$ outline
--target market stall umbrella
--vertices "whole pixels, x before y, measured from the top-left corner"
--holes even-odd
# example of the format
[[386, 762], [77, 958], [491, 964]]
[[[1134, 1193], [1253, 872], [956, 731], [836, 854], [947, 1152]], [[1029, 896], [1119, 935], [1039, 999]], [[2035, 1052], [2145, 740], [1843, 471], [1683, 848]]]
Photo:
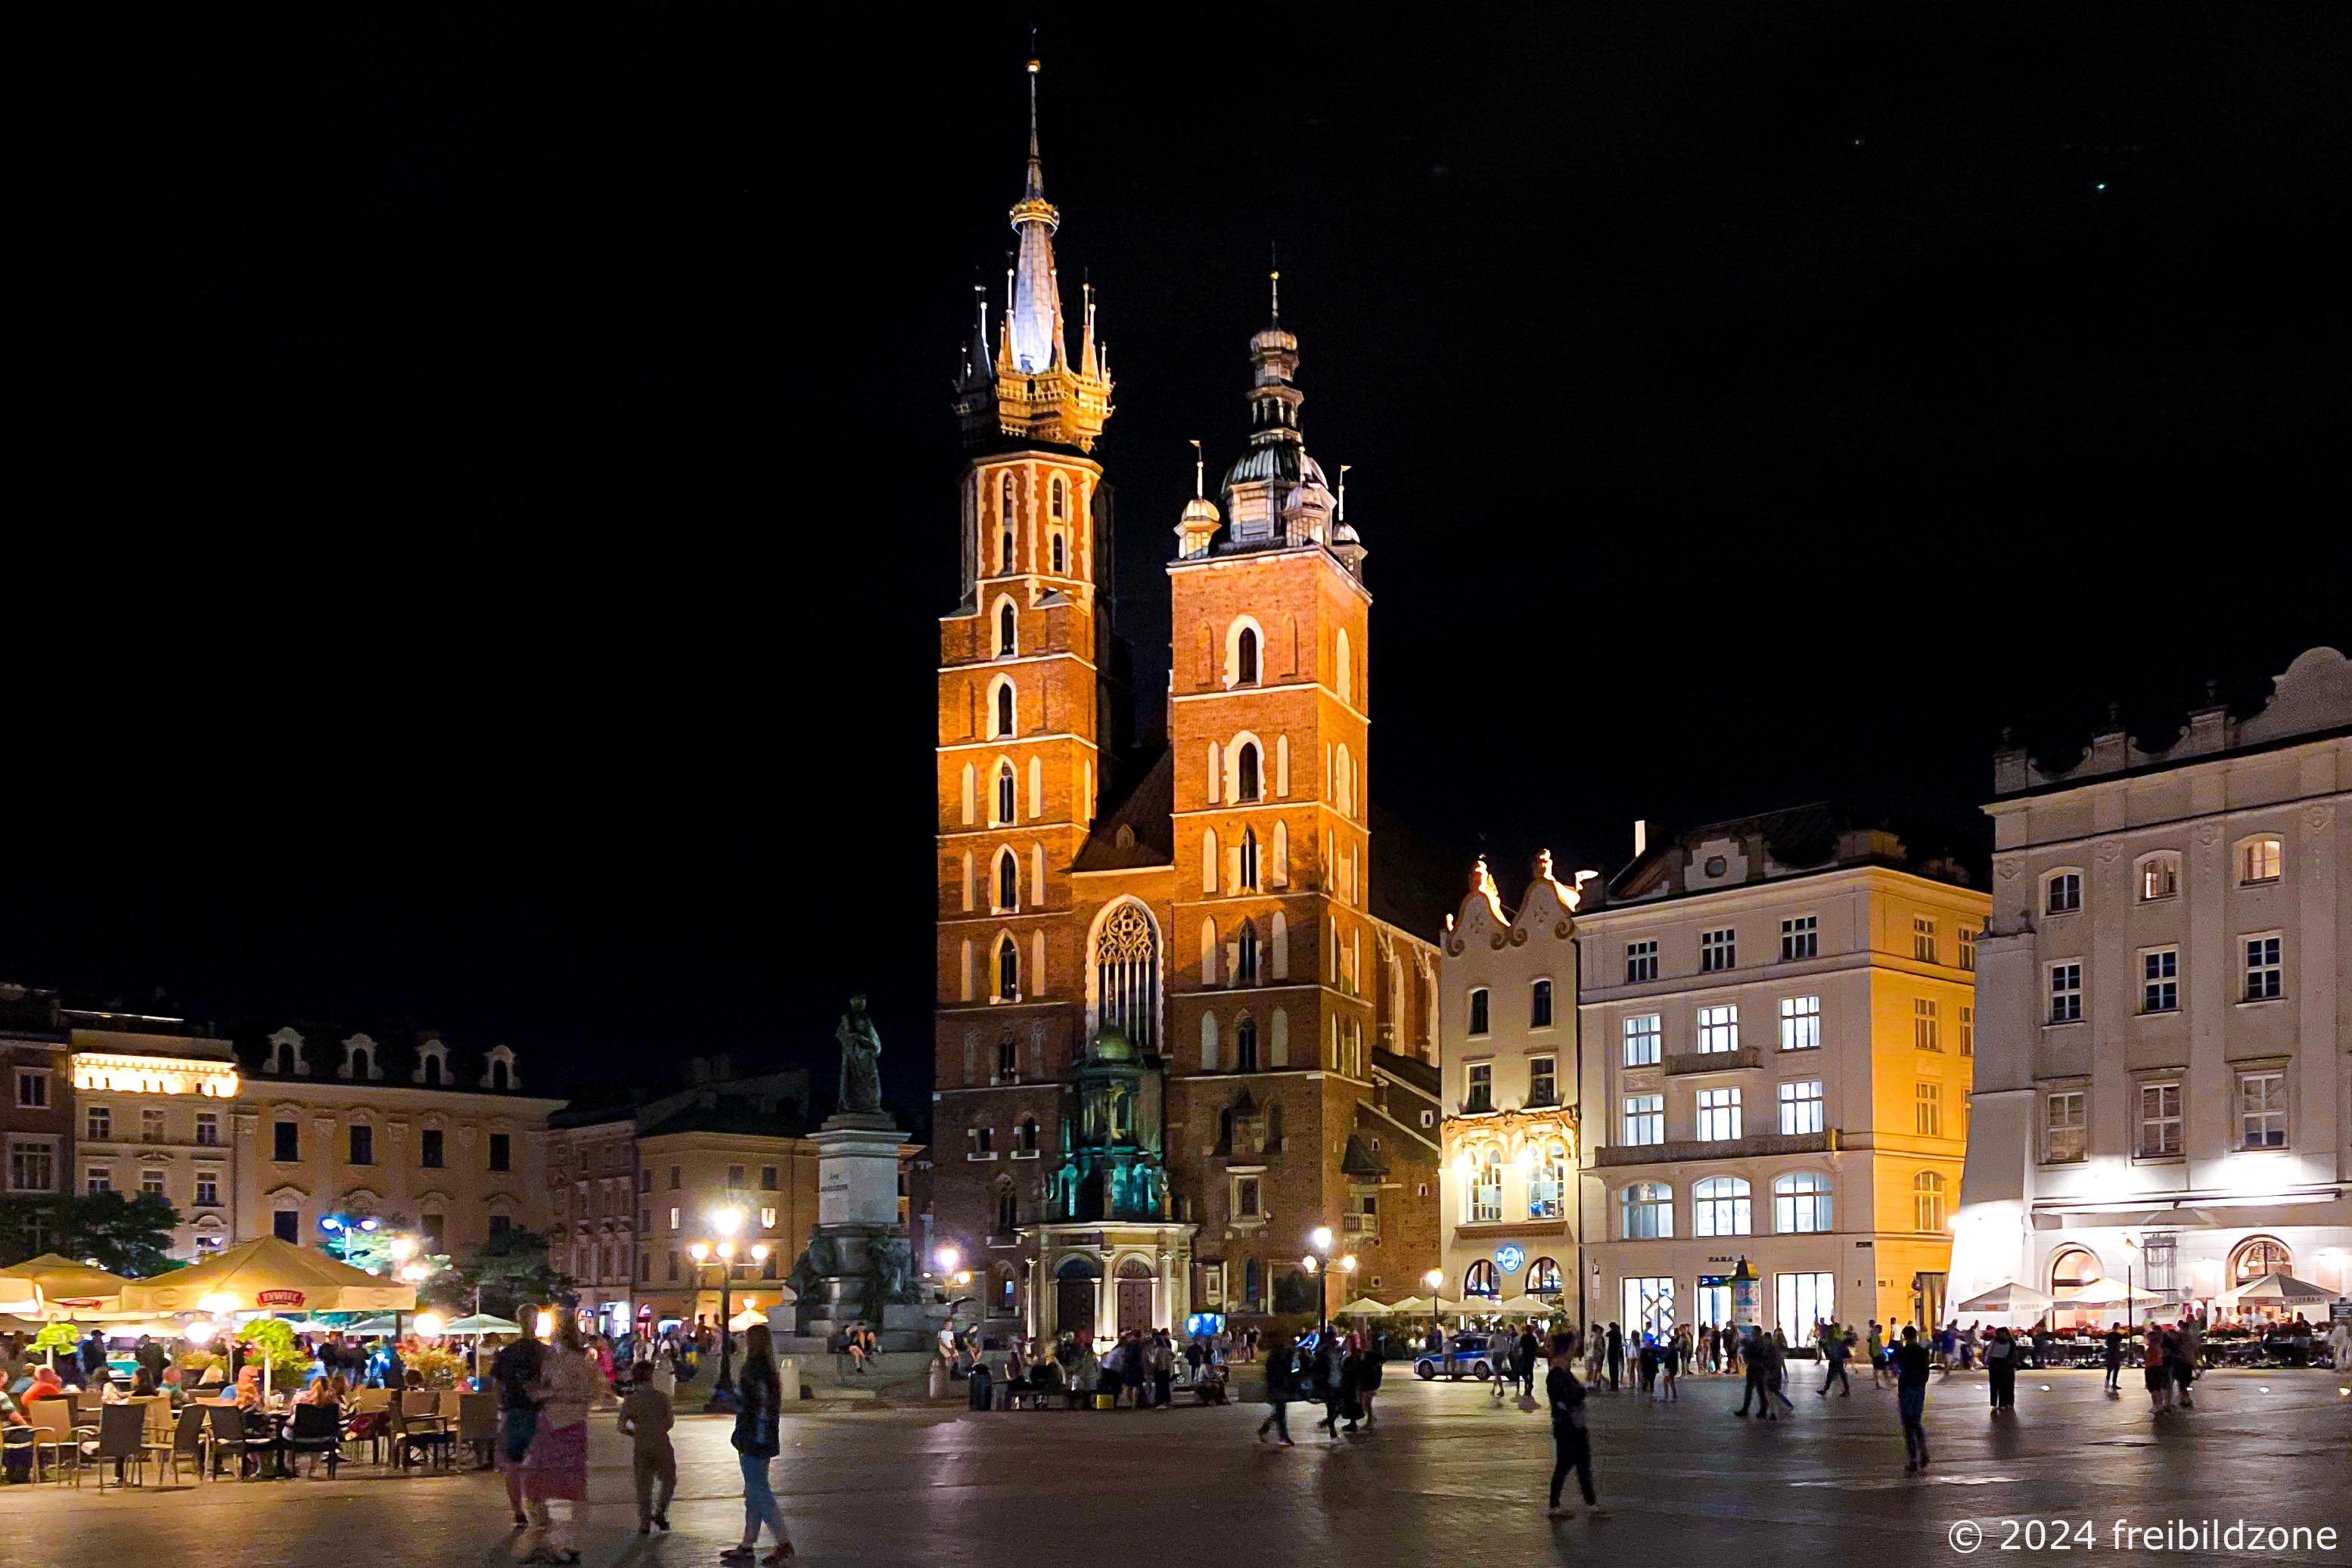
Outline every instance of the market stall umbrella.
[[734, 1315], [729, 1322], [729, 1330], [740, 1333], [756, 1324], [767, 1323], [767, 1315], [754, 1308], [747, 1308]]
[[2273, 1272], [2226, 1291], [2221, 1297], [2225, 1305], [2235, 1306], [2250, 1302], [2280, 1306], [2325, 1303], [2336, 1300], [2336, 1293], [2281, 1272]]
[[520, 1334], [523, 1331], [519, 1323], [488, 1314], [479, 1314], [459, 1318], [444, 1325], [441, 1332], [444, 1337], [469, 1337], [491, 1334]]
[[189, 1312], [369, 1312], [414, 1311], [415, 1288], [372, 1275], [321, 1253], [269, 1236], [227, 1249], [204, 1262], [147, 1281], [127, 1282], [120, 1297], [122, 1310], [161, 1314]]
[[33, 1317], [37, 1316], [41, 1309], [40, 1294], [36, 1281], [16, 1270], [0, 1271], [0, 1312]]
[[2013, 1281], [2007, 1281], [1990, 1290], [1959, 1303], [1948, 1310], [1956, 1313], [2011, 1312], [2029, 1310], [2038, 1313], [2057, 1304], [2057, 1297]]
[[59, 1306], [99, 1312], [114, 1312], [121, 1289], [134, 1281], [90, 1264], [55, 1253], [46, 1253], [8, 1268], [0, 1281], [0, 1304], [18, 1298], [11, 1289], [11, 1283], [28, 1280], [37, 1288], [44, 1310], [55, 1316]]
[[2126, 1301], [2143, 1304], [2165, 1302], [2167, 1297], [2142, 1287], [2110, 1279], [2103, 1279], [2078, 1287], [2056, 1301], [2058, 1306], [2094, 1305], [2109, 1306], [2121, 1304]]
[[346, 1335], [364, 1337], [391, 1336], [400, 1333], [401, 1325], [397, 1316], [369, 1318], [341, 1330]]
[[1334, 1310], [1332, 1314], [1335, 1318], [1349, 1316], [1376, 1317], [1390, 1315], [1393, 1309], [1387, 1304], [1367, 1297], [1349, 1302]]

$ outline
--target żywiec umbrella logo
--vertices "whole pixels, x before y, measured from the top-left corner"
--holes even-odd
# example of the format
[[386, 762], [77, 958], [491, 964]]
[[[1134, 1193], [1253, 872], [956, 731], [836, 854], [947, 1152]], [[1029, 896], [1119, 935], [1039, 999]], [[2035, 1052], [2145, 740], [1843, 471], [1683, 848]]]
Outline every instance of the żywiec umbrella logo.
[[299, 1307], [304, 1304], [305, 1292], [299, 1290], [282, 1289], [258, 1291], [256, 1297], [257, 1304], [265, 1308], [286, 1307]]

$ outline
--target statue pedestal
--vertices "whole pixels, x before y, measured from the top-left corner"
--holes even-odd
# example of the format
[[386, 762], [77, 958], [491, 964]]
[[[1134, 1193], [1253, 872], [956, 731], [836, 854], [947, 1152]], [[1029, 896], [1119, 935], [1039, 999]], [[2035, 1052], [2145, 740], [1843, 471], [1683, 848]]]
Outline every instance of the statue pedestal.
[[818, 1220], [809, 1242], [828, 1262], [811, 1281], [795, 1283], [794, 1339], [817, 1343], [857, 1322], [875, 1331], [884, 1351], [925, 1349], [929, 1339], [919, 1305], [877, 1302], [873, 1299], [878, 1270], [875, 1252], [877, 1244], [896, 1239], [904, 1245], [898, 1213], [898, 1153], [904, 1136], [886, 1113], [850, 1112], [830, 1117], [810, 1139], [818, 1145]]

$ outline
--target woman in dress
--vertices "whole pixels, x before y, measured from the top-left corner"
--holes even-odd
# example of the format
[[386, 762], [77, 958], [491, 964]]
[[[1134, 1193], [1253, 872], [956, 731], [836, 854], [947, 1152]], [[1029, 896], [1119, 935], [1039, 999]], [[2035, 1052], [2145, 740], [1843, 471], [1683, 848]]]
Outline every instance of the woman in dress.
[[766, 1323], [756, 1323], [746, 1333], [743, 1367], [738, 1380], [739, 1401], [731, 1443], [737, 1450], [744, 1484], [745, 1524], [742, 1542], [719, 1553], [723, 1562], [748, 1563], [756, 1556], [761, 1525], [766, 1523], [777, 1544], [761, 1562], [769, 1568], [778, 1568], [794, 1552], [770, 1478], [770, 1464], [780, 1452], [781, 1377], [772, 1349], [771, 1331]]
[[[587, 1470], [588, 1415], [600, 1395], [609, 1391], [593, 1354], [586, 1348], [575, 1321], [566, 1313], [530, 1393], [540, 1404], [536, 1430], [531, 1440], [523, 1479], [530, 1521], [540, 1540], [521, 1560], [573, 1564], [580, 1561], [577, 1541], [588, 1517]], [[560, 1526], [553, 1521], [547, 1504], [554, 1499], [568, 1502], [567, 1518]]]

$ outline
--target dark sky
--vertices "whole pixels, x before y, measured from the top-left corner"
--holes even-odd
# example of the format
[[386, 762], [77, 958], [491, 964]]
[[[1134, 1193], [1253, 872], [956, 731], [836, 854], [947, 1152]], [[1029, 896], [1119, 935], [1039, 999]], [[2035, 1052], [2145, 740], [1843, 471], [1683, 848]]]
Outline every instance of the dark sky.
[[[472, 5], [107, 18], [34, 58], [13, 225], [21, 425], [4, 596], [7, 833], [0, 977], [148, 998], [222, 1018], [406, 1019], [522, 1049], [540, 1082], [602, 1073], [661, 1083], [692, 1052], [828, 1051], [844, 995], [873, 991], [895, 1095], [919, 1098], [929, 1075], [931, 675], [956, 560], [949, 376], [976, 279], [999, 288], [1021, 151], [1027, 11], [886, 7]], [[1196, 435], [1220, 465], [1235, 454], [1268, 243], [1278, 240], [1312, 451], [1344, 463], [1376, 601], [1374, 793], [1449, 848], [1615, 866], [1634, 817], [1685, 823], [1832, 795], [1970, 823], [2001, 724], [2063, 748], [2115, 701], [2156, 734], [2212, 678], [2248, 696], [2307, 643], [2347, 644], [2345, 13], [2338, 7], [1848, 6], [1313, 9], [1051, 14], [1042, 20], [1045, 157], [1066, 283], [1096, 282], [1121, 408], [1101, 451], [1118, 486], [1127, 612], [1150, 690], [1164, 678], [1165, 556]]]

